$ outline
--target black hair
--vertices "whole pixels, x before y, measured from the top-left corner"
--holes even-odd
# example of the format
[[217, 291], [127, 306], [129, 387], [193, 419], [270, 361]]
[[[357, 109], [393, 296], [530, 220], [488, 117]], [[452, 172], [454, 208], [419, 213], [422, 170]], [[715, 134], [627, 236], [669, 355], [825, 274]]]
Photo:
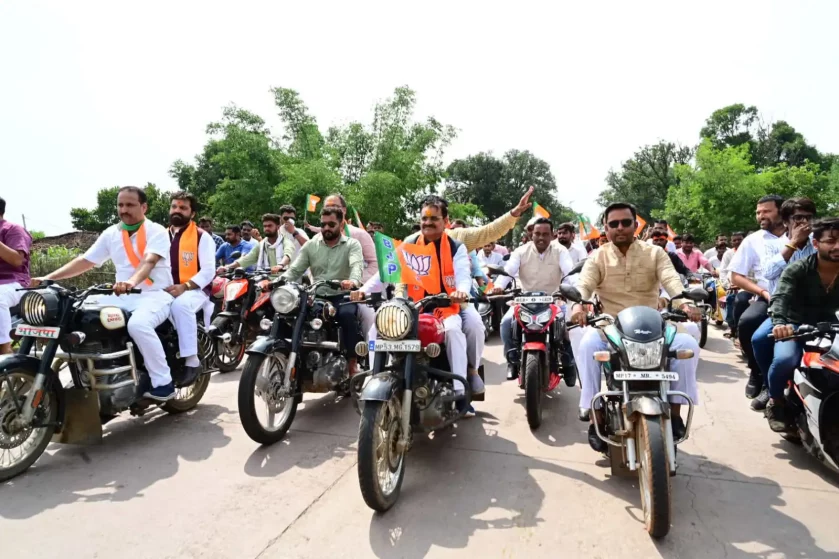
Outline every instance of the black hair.
[[460, 225], [460, 226], [465, 228], [467, 227], [467, 223], [462, 219], [455, 219], [452, 223], [452, 225]]
[[669, 225], [667, 220], [665, 219], [657, 219], [654, 221], [654, 225], [662, 224], [666, 226], [668, 226]]
[[443, 198], [439, 196], [435, 195], [428, 195], [423, 201], [421, 207], [433, 206], [438, 208], [444, 218], [448, 217], [448, 205], [447, 201]]
[[801, 210], [816, 215], [816, 208], [814, 203], [811, 199], [804, 197], [794, 197], [783, 202], [780, 209], [781, 217], [784, 222], [789, 221], [792, 217], [796, 210]]
[[680, 241], [684, 241], [684, 238], [680, 235], [676, 235], [673, 240], [673, 241], [680, 240]]
[[296, 219], [296, 210], [294, 206], [290, 204], [285, 204], [279, 208], [279, 214], [281, 215], [287, 213], [293, 213]]
[[546, 224], [550, 226], [551, 230], [553, 230], [553, 225], [551, 220], [547, 218], [542, 217], [538, 217], [533, 224], [535, 230], [535, 226], [540, 225], [544, 225]]
[[170, 198], [170, 202], [176, 200], [185, 200], [189, 202], [191, 211], [194, 213], [197, 213], [199, 209], [199, 205], [197, 197], [192, 194], [185, 191], [179, 191], [172, 194]]
[[731, 237], [739, 236], [745, 238], [745, 233], [741, 231], [736, 231], [731, 234]]
[[118, 195], [123, 192], [130, 192], [135, 193], [138, 197], [140, 204], [147, 204], [147, 197], [144, 189], [134, 186], [123, 186], [118, 189]]
[[778, 195], [773, 194], [771, 195], [767, 195], [762, 197], [758, 200], [757, 205], [769, 203], [775, 203], [776, 207], [779, 211], [782, 205], [783, 205], [784, 199], [783, 197]]
[[620, 210], [629, 210], [631, 214], [634, 221], [637, 217], [637, 211], [634, 205], [628, 203], [620, 202], [615, 202], [617, 203], [610, 204], [605, 210], [603, 214], [603, 222], [607, 223], [610, 212]]
[[727, 239], [728, 237], [727, 235], [723, 234], [718, 234], [716, 237], [716, 239], [718, 239], [722, 237]]
[[241, 222], [240, 226], [243, 228], [246, 226], [253, 228], [254, 226], [252, 222], [248, 220], [245, 220]]
[[5, 213], [6, 205], [6, 201], [1, 196], [0, 199], [0, 215], [4, 215]]
[[234, 225], [228, 225], [225, 230], [230, 230], [235, 233], [237, 234], [241, 234], [241, 227], [238, 225], [232, 224]]
[[342, 208], [334, 205], [324, 206], [321, 211], [321, 217], [326, 216], [335, 216], [340, 224], [344, 219], [344, 213]]
[[695, 243], [695, 239], [693, 235], [688, 233], [682, 236], [682, 241], [685, 242]]
[[199, 223], [207, 223], [211, 225], [214, 223], [213, 219], [210, 217], [208, 216], [204, 216], [199, 219]]
[[340, 208], [348, 208], [347, 203], [345, 198], [339, 193], [333, 193], [328, 196], [325, 198], [335, 197], [339, 199], [341, 204]]
[[823, 233], [827, 231], [839, 231], [839, 218], [833, 217], [831, 218], [825, 218], [817, 221], [813, 224], [812, 231], [814, 240], [820, 241]]
[[566, 231], [571, 233], [575, 233], [575, 226], [570, 222], [566, 222], [561, 224], [557, 227], [557, 231]]
[[281, 217], [279, 215], [270, 213], [267, 213], [262, 216], [262, 220], [263, 222], [268, 221], [274, 222], [275, 224], [279, 225], [281, 221]]

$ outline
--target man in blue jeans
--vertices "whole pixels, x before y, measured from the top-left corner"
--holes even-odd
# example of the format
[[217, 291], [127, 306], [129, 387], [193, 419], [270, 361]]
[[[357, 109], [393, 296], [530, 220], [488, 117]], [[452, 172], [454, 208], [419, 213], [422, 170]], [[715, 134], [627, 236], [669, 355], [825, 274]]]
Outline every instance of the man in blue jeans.
[[799, 340], [787, 340], [802, 324], [815, 325], [821, 322], [835, 322], [835, 313], [839, 307], [839, 227], [839, 218], [831, 218], [815, 223], [813, 227], [813, 241], [816, 253], [790, 264], [783, 273], [772, 297], [770, 306], [771, 322], [771, 332], [777, 342], [768, 337], [769, 332], [764, 325], [756, 332], [764, 331], [762, 337], [755, 336], [753, 340], [756, 355], [767, 372], [770, 399], [765, 414], [771, 430], [782, 433], [788, 429], [793, 419], [786, 409], [785, 389], [801, 359], [803, 351], [803, 342]]
[[[815, 249], [810, 239], [812, 222], [816, 211], [815, 204], [808, 198], [789, 198], [782, 204], [780, 212], [788, 232], [775, 242], [779, 245], [777, 253], [762, 263], [762, 275], [772, 285], [776, 285], [787, 265], [815, 254]], [[757, 329], [751, 339], [756, 361], [763, 378], [763, 388], [756, 398], [751, 401], [751, 408], [755, 411], [764, 411], [770, 399], [767, 376], [772, 357], [773, 348], [765, 342], [773, 327], [772, 318], [766, 318]], [[764, 353], [758, 356], [754, 343], [757, 339]]]

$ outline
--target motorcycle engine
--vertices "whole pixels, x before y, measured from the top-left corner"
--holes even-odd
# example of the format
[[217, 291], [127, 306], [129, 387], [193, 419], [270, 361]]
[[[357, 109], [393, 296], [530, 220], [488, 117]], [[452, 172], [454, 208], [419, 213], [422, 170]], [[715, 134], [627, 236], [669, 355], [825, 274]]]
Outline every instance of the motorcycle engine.
[[306, 392], [328, 392], [334, 390], [341, 381], [346, 379], [348, 375], [348, 364], [346, 359], [343, 355], [334, 353], [328, 353], [324, 356], [321, 352], [313, 351], [307, 355], [306, 360], [307, 367], [312, 373], [311, 387], [306, 387]]
[[426, 430], [432, 430], [437, 428], [457, 414], [452, 401], [454, 397], [454, 392], [449, 385], [438, 383], [430, 383], [427, 385], [418, 387], [414, 392], [414, 396], [419, 412], [420, 425]]

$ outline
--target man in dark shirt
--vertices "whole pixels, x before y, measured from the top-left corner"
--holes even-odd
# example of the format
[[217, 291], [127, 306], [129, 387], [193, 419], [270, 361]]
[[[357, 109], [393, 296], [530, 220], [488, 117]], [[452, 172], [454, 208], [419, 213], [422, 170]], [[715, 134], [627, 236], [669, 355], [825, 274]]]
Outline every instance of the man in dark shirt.
[[669, 240], [666, 231], [657, 229], [653, 231], [651, 238], [654, 245], [658, 246], [667, 253], [677, 273], [683, 276], [688, 276], [690, 272], [683, 261], [676, 252], [668, 252], [667, 247]]
[[[773, 359], [768, 371], [768, 379], [770, 400], [765, 413], [771, 429], [777, 432], [786, 431], [792, 418], [787, 414], [784, 390], [802, 356], [804, 343], [800, 340], [782, 340], [792, 336], [801, 324], [815, 325], [820, 322], [835, 322], [835, 314], [839, 306], [839, 218], [828, 218], [813, 225], [813, 243], [818, 253], [792, 263], [785, 269], [771, 298], [770, 306], [775, 342]], [[773, 340], [766, 338], [754, 342], [771, 344]]]

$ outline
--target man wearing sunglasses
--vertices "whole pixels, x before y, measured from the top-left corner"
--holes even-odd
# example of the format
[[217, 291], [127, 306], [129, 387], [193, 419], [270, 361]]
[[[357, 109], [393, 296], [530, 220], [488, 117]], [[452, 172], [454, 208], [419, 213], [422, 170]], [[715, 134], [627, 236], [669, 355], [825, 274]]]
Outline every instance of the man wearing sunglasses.
[[[637, 212], [631, 204], [615, 203], [607, 207], [604, 214], [607, 235], [610, 242], [604, 245], [587, 260], [576, 286], [584, 299], [589, 300], [597, 292], [603, 307], [603, 312], [615, 316], [627, 307], [642, 306], [658, 309], [661, 286], [673, 298], [683, 293], [683, 284], [667, 255], [657, 247], [635, 239]], [[587, 408], [601, 384], [600, 366], [593, 358], [594, 352], [606, 350], [608, 346], [598, 329], [590, 328], [582, 337], [577, 364], [582, 386], [580, 415], [602, 424], [603, 419], [600, 409], [591, 414]], [[699, 357], [699, 345], [689, 334], [677, 333], [671, 345], [672, 350], [692, 349], [695, 357], [688, 360], [673, 360], [673, 369], [679, 373], [679, 380], [673, 383], [675, 389], [686, 393], [698, 404], [696, 373]], [[674, 396], [671, 400], [673, 414], [672, 421], [674, 437], [679, 438], [684, 434], [685, 426], [679, 414], [684, 398]], [[589, 428], [589, 442], [593, 449], [603, 453], [607, 445], [598, 437], [593, 424]], [[586, 326], [586, 312], [580, 304], [572, 306], [571, 320], [582, 326]], [[694, 322], [702, 318], [697, 308], [688, 302], [676, 303]]]
[[[341, 289], [346, 290], [357, 289], [362, 285], [363, 255], [361, 245], [357, 240], [343, 235], [344, 214], [341, 208], [336, 206], [324, 206], [321, 212], [321, 232], [309, 241], [305, 243], [289, 269], [281, 277], [289, 281], [299, 281], [308, 268], [312, 272], [314, 281], [341, 280]], [[357, 361], [355, 347], [358, 341], [358, 326], [356, 318], [356, 305], [338, 305], [344, 302], [342, 294], [336, 294], [327, 287], [322, 287], [324, 293], [333, 293], [333, 302], [338, 309], [337, 319], [341, 328], [342, 343], [347, 352], [350, 374], [355, 375], [357, 368]]]
[[281, 207], [279, 212], [282, 220], [282, 230], [292, 239], [294, 246], [294, 251], [292, 256], [292, 260], [297, 257], [301, 248], [309, 239], [305, 232], [295, 227], [296, 214], [296, 210], [293, 205], [287, 204]]

